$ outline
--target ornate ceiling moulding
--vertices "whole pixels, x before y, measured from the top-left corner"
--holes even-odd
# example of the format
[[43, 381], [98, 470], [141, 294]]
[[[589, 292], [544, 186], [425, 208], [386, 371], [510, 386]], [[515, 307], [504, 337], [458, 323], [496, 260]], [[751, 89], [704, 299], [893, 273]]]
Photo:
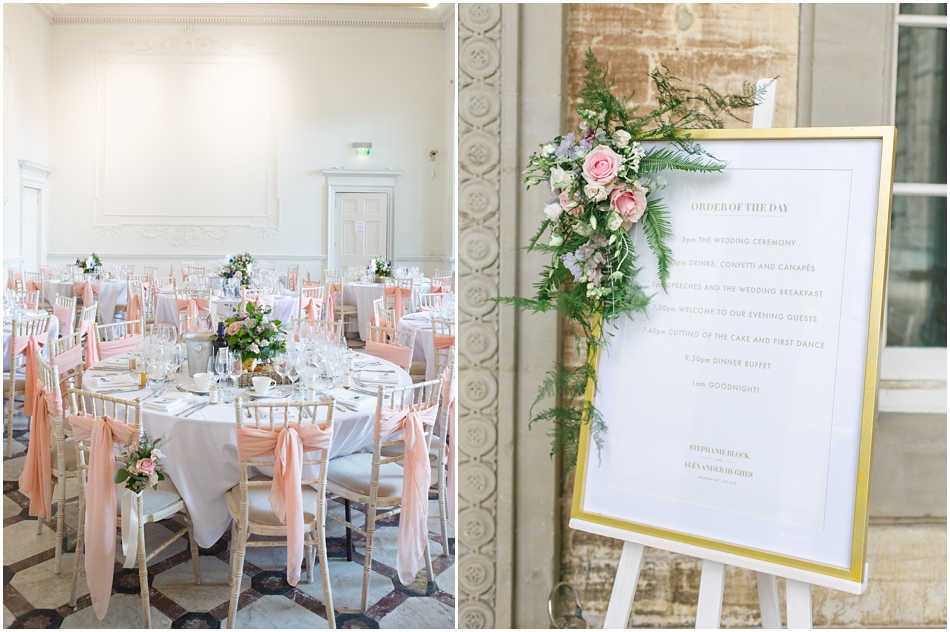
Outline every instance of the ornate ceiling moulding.
[[442, 30], [452, 24], [454, 19], [454, 4], [444, 3], [432, 8], [424, 4], [394, 5], [362, 4], [339, 5], [331, 4], [124, 4], [63, 4], [43, 3], [32, 5], [52, 24], [164, 23], [223, 24], [245, 24], [377, 28], [393, 28], [427, 30]]

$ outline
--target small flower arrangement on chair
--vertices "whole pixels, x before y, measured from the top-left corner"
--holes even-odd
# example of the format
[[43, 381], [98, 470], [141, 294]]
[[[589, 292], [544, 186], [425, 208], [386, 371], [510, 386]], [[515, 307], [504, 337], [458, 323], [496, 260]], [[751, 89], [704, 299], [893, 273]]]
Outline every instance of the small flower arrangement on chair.
[[169, 439], [165, 434], [153, 441], [146, 429], [139, 438], [134, 437], [128, 445], [122, 447], [120, 451], [120, 458], [125, 466], [118, 470], [115, 476], [115, 483], [119, 484], [124, 482], [126, 488], [136, 494], [143, 492], [148, 486], [157, 489], [158, 482], [165, 479], [162, 460], [164, 456], [159, 448], [168, 443]]

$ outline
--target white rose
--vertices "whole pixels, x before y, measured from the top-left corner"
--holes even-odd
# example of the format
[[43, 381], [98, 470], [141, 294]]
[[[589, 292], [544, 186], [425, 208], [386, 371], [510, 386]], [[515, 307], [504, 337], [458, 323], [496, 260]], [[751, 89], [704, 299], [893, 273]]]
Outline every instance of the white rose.
[[606, 187], [592, 184], [587, 184], [584, 189], [587, 196], [597, 201], [603, 201], [609, 196]]
[[162, 453], [159, 449], [153, 449], [150, 455], [150, 457], [153, 461], [157, 461], [162, 458], [163, 458], [163, 454]]
[[548, 245], [552, 247], [557, 247], [563, 244], [563, 238], [559, 235], [552, 235]]
[[558, 189], [565, 190], [570, 187], [574, 177], [574, 173], [570, 171], [566, 171], [560, 167], [556, 167], [551, 170], [551, 179], [550, 177], [551, 186]]
[[94, 260], [91, 256], [86, 259], [85, 263], [85, 267], [88, 269], [94, 267]]
[[552, 221], [556, 221], [562, 213], [563, 211], [562, 207], [557, 203], [545, 205], [544, 212], [548, 218]]
[[550, 155], [554, 153], [556, 147], [552, 144], [548, 143], [549, 144], [545, 144], [542, 148], [542, 153], [546, 155]]
[[258, 353], [260, 352], [260, 348], [259, 347], [256, 343], [251, 343], [248, 348], [250, 352], [254, 353]]
[[614, 136], [616, 140], [618, 147], [623, 148], [627, 147], [632, 137], [631, 134], [624, 130], [620, 129], [615, 131]]
[[607, 227], [610, 232], [615, 231], [623, 224], [623, 219], [618, 213], [614, 212], [609, 217], [607, 221]]

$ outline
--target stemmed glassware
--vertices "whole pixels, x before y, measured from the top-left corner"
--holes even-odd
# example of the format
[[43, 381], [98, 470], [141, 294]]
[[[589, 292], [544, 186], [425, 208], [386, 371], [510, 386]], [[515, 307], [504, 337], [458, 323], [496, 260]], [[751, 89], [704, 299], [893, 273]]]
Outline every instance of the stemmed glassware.
[[298, 364], [299, 360], [299, 354], [293, 353], [288, 355], [288, 360], [285, 368], [287, 377], [290, 379], [292, 384], [291, 389], [291, 399], [295, 399], [296, 383], [301, 376]]
[[287, 367], [289, 359], [287, 352], [283, 352], [277, 354], [273, 359], [274, 370], [281, 379], [281, 385], [283, 380], [287, 375]]

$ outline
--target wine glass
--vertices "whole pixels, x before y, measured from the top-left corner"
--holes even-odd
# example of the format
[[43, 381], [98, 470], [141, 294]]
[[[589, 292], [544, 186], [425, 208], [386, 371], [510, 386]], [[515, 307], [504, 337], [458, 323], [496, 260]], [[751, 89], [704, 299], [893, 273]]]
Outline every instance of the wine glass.
[[166, 364], [160, 359], [153, 358], [146, 363], [146, 371], [147, 385], [151, 390], [153, 394], [157, 394], [164, 389], [166, 374]]
[[296, 383], [300, 376], [300, 370], [298, 364], [300, 359], [298, 354], [288, 354], [288, 358], [285, 369], [287, 378], [290, 379], [292, 384], [291, 389], [291, 399], [294, 399], [294, 395], [296, 388]]
[[278, 353], [273, 359], [274, 370], [281, 379], [280, 383], [281, 385], [287, 374], [288, 356], [286, 353]]
[[241, 353], [235, 350], [230, 353], [229, 367], [228, 376], [234, 378], [236, 384], [238, 384], [240, 376], [244, 373], [243, 359]]

